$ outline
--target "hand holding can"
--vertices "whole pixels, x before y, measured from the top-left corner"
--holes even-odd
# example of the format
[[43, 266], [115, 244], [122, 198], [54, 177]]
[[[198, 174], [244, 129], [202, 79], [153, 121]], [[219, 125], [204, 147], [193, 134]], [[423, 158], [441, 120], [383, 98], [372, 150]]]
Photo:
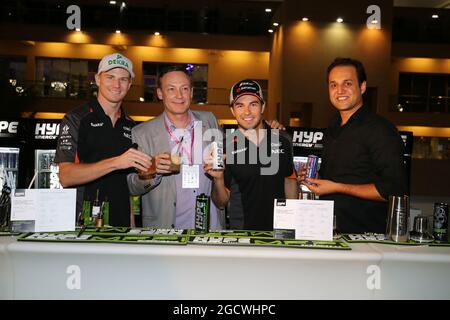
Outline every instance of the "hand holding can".
[[319, 165], [319, 157], [314, 155], [309, 155], [307, 161], [306, 168], [305, 179], [313, 178], [313, 179], [317, 178], [318, 169]]
[[223, 146], [222, 142], [213, 141], [211, 145], [212, 151], [212, 169], [215, 171], [219, 171], [224, 170], [224, 163], [223, 150]]

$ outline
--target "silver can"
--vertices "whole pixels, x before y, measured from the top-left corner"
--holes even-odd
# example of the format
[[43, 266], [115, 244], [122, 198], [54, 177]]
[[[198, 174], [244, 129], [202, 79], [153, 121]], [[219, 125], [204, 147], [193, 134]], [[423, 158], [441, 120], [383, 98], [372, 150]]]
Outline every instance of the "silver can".
[[408, 227], [409, 223], [409, 198], [406, 194], [402, 196], [389, 196], [389, 206], [387, 220], [387, 224], [386, 235], [387, 239], [392, 240], [395, 242], [407, 242], [409, 239], [409, 231]]
[[214, 141], [211, 145], [212, 149], [213, 163], [213, 170], [224, 170], [223, 153], [223, 144], [222, 142]]
[[10, 153], [9, 156], [9, 168], [14, 169], [18, 169], [17, 158], [18, 158], [18, 154], [14, 153]]

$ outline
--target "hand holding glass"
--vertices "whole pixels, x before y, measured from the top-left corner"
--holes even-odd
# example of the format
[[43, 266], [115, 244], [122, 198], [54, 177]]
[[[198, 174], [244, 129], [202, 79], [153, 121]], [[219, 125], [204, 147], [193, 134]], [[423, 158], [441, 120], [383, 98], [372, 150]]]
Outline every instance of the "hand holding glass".
[[156, 174], [156, 158], [154, 157], [152, 157], [152, 162], [151, 166], [144, 171], [142, 170], [138, 170], [138, 173], [139, 179], [144, 180], [148, 180], [154, 178], [154, 177]]
[[181, 159], [178, 153], [170, 154], [171, 153], [166, 153], [169, 157], [171, 164], [170, 162], [170, 166], [169, 170], [173, 173], [177, 173], [180, 172]]

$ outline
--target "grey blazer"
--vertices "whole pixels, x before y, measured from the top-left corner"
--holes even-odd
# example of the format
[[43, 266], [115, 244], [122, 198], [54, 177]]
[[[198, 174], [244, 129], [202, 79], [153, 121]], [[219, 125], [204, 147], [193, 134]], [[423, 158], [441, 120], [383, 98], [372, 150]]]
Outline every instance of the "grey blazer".
[[[176, 208], [176, 183], [174, 175], [163, 176], [159, 184], [155, 184], [155, 180], [141, 180], [135, 172], [127, 176], [129, 190], [132, 195], [142, 195], [142, 219], [144, 227], [170, 228], [175, 224]], [[132, 130], [132, 140], [138, 144], [139, 150], [151, 155], [169, 151], [170, 147], [168, 136], [164, 124], [164, 113], [153, 119], [142, 123], [136, 126]], [[202, 126], [203, 132], [210, 128], [219, 128], [215, 117], [211, 112], [191, 110], [195, 117], [202, 122]], [[214, 229], [220, 229], [224, 226], [223, 222], [224, 218], [222, 212], [218, 211], [219, 216], [217, 220], [222, 222], [220, 226], [214, 226]], [[210, 196], [212, 182], [210, 182], [208, 188]], [[207, 142], [203, 141], [203, 148], [207, 146]]]

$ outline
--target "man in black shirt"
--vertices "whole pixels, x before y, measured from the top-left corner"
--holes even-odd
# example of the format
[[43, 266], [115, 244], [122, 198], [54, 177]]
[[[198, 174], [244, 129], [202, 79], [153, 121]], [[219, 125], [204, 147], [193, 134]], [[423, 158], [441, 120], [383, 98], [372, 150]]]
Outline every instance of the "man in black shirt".
[[275, 198], [296, 198], [298, 194], [295, 176], [292, 180], [293, 166], [291, 142], [277, 130], [273, 130], [263, 121], [264, 103], [262, 91], [258, 83], [251, 80], [244, 80], [235, 84], [231, 90], [230, 99], [231, 112], [238, 122], [239, 129], [226, 138], [225, 146], [227, 154], [225, 172], [212, 170], [210, 165], [205, 166], [206, 170], [214, 179], [212, 199], [218, 207], [224, 207], [230, 199], [230, 190], [233, 180], [238, 185], [241, 195], [244, 214], [244, 229], [253, 230], [273, 230], [273, 207]]
[[386, 232], [387, 200], [390, 195], [406, 195], [408, 191], [403, 155], [404, 145], [395, 126], [385, 119], [373, 113], [364, 105], [362, 96], [366, 89], [366, 76], [364, 68], [361, 62], [348, 58], [337, 58], [328, 68], [328, 76], [327, 80], [330, 100], [338, 112], [325, 133], [321, 167], [319, 173], [321, 179], [307, 179], [306, 184], [311, 191], [320, 196], [320, 200], [334, 200], [337, 229], [344, 233], [352, 233], [373, 232], [382, 233]]
[[99, 190], [99, 202], [108, 200], [110, 204], [109, 223], [114, 226], [130, 226], [130, 197], [126, 178], [130, 168], [145, 170], [151, 166], [151, 157], [131, 147], [131, 129], [134, 125], [134, 121], [126, 116], [122, 108], [122, 102], [130, 87], [134, 75], [131, 61], [123, 55], [115, 53], [102, 58], [95, 78], [98, 89], [98, 95], [97, 99], [79, 107], [66, 114], [60, 125], [60, 133], [54, 162], [59, 163], [59, 176], [62, 187], [77, 186], [77, 215], [80, 214], [83, 199], [95, 200]]

